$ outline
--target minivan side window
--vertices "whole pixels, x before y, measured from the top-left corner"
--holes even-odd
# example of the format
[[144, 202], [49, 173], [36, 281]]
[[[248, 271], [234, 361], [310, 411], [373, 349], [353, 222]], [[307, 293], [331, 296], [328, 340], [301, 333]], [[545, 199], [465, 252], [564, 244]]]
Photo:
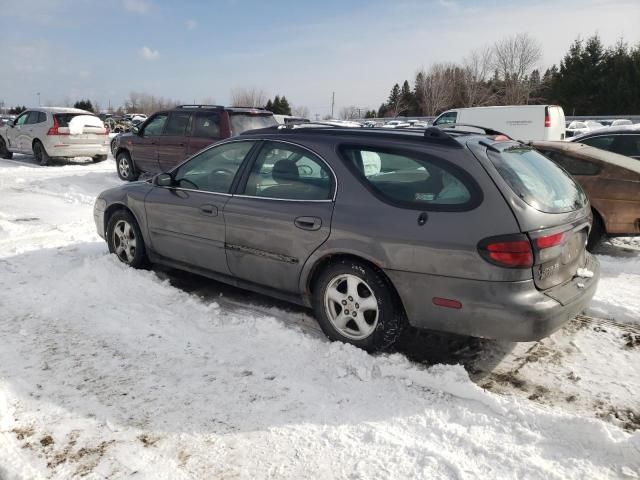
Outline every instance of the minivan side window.
[[341, 152], [349, 167], [370, 190], [384, 201], [409, 208], [431, 210], [457, 211], [468, 210], [478, 205], [482, 197], [480, 189], [470, 175], [460, 168], [446, 161], [417, 152], [398, 151], [374, 147], [343, 147]]
[[163, 135], [168, 136], [184, 136], [190, 121], [191, 113], [187, 112], [172, 112], [169, 116], [168, 120], [164, 129]]
[[438, 118], [437, 118], [433, 125], [436, 125], [451, 124], [456, 123], [457, 119], [457, 112], [447, 112], [443, 114]]
[[158, 114], [150, 119], [148, 123], [144, 127], [142, 131], [142, 136], [157, 136], [162, 134], [167, 118], [167, 114]]
[[244, 191], [245, 195], [286, 200], [330, 200], [332, 195], [332, 176], [327, 166], [322, 161], [306, 150], [289, 144], [284, 144], [277, 142], [268, 142], [262, 148], [252, 168]]

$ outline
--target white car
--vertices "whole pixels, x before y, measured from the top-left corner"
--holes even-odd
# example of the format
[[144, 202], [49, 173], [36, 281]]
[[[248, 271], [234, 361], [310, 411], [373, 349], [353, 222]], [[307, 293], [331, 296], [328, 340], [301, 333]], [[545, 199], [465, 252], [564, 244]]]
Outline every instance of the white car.
[[381, 127], [384, 128], [404, 128], [409, 127], [412, 125], [410, 123], [403, 121], [396, 120], [392, 120], [387, 122]]
[[605, 128], [605, 126], [598, 122], [592, 120], [580, 121], [575, 120], [571, 122], [566, 129], [566, 137], [568, 138], [583, 134], [601, 128]]
[[73, 108], [40, 107], [29, 109], [21, 114], [12, 122], [0, 128], [0, 157], [10, 159], [14, 153], [33, 154], [40, 165], [47, 165], [52, 158], [91, 157], [95, 163], [106, 160], [109, 150], [109, 141], [108, 130], [97, 116], [87, 111]]
[[612, 127], [627, 126], [632, 125], [634, 124], [630, 121], [632, 120], [624, 119], [616, 119], [611, 122], [610, 126]]

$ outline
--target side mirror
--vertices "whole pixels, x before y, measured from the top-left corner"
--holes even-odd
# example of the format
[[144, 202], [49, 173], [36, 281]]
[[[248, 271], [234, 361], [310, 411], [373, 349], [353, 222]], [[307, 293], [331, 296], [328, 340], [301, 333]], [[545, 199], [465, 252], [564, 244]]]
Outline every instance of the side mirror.
[[174, 184], [174, 180], [172, 176], [168, 173], [160, 173], [154, 177], [154, 182], [153, 180], [154, 185], [164, 187], [169, 187], [173, 185]]
[[130, 130], [131, 132], [132, 133], [138, 135], [140, 134], [140, 131], [138, 126], [132, 126]]

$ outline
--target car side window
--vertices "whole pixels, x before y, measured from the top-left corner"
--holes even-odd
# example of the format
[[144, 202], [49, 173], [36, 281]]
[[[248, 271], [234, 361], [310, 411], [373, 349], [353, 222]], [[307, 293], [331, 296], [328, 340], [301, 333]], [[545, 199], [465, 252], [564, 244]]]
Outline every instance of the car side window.
[[616, 135], [616, 138], [612, 146], [612, 151], [619, 154], [629, 156], [633, 156], [635, 157], [640, 156], [640, 134], [632, 134], [626, 135]]
[[45, 122], [47, 117], [45, 112], [39, 112], [38, 122], [36, 123], [41, 123]]
[[24, 124], [31, 125], [39, 123], [39, 120], [40, 112], [35, 111], [31, 111], [33, 112], [30, 112], [27, 120]]
[[174, 174], [175, 184], [180, 188], [218, 193], [229, 193], [233, 181], [242, 163], [254, 144], [253, 140], [223, 144], [206, 150], [193, 157], [187, 162], [178, 167]]
[[14, 125], [18, 126], [19, 125], [23, 125], [28, 122], [27, 121], [31, 113], [31, 112], [28, 111], [21, 114], [21, 115], [17, 117], [14, 123]]
[[596, 163], [585, 160], [572, 157], [556, 151], [547, 151], [541, 150], [542, 153], [559, 165], [572, 175], [596, 175], [601, 171], [601, 167]]
[[340, 150], [353, 173], [373, 192], [387, 202], [410, 208], [420, 208], [438, 210], [467, 210], [474, 207], [480, 200], [479, 188], [468, 174], [458, 167], [445, 161], [416, 152], [397, 151], [372, 147], [347, 147]]
[[330, 200], [332, 196], [332, 175], [324, 162], [307, 150], [288, 144], [276, 142], [266, 142], [262, 148], [253, 166], [243, 193], [251, 196], [289, 200]]
[[220, 115], [216, 112], [210, 112], [208, 113], [199, 113], [194, 116], [194, 125], [192, 134], [194, 137], [213, 138], [220, 138]]
[[165, 124], [167, 120], [167, 114], [158, 114], [150, 119], [148, 123], [144, 127], [142, 131], [142, 136], [157, 136], [162, 134]]
[[172, 112], [169, 116], [168, 120], [164, 129], [163, 135], [168, 136], [183, 136], [185, 135], [190, 121], [191, 115], [189, 112]]
[[614, 140], [614, 136], [597, 136], [588, 138], [579, 140], [579, 142], [593, 147], [598, 148], [609, 151], [611, 151], [611, 147]]

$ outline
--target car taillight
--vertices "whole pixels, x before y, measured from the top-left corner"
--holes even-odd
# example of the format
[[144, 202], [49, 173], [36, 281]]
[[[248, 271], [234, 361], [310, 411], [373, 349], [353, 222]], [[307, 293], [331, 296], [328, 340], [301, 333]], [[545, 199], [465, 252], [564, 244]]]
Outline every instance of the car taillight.
[[526, 236], [522, 234], [516, 234], [504, 236], [491, 237], [480, 242], [478, 246], [478, 251], [484, 259], [495, 265], [510, 268], [529, 268], [533, 266], [534, 258], [531, 244]]
[[551, 121], [549, 113], [549, 108], [547, 107], [545, 107], [545, 115], [544, 126], [547, 127], [551, 127]]
[[69, 135], [68, 133], [63, 133], [59, 132], [59, 124], [58, 120], [54, 115], [53, 120], [53, 126], [48, 130], [47, 134], [48, 136]]
[[536, 246], [540, 249], [550, 248], [559, 245], [564, 242], [565, 236], [565, 232], [554, 234], [546, 236], [536, 238], [535, 243], [536, 241]]

